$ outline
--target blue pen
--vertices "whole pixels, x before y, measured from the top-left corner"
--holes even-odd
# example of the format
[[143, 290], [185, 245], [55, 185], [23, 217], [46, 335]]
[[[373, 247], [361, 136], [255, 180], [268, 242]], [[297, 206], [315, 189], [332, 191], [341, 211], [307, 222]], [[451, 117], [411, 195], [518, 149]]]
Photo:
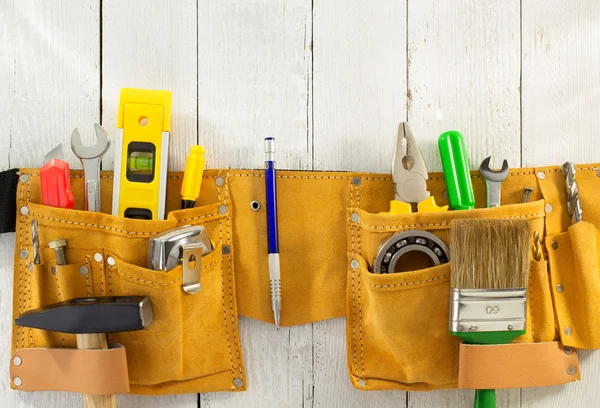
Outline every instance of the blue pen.
[[275, 149], [275, 140], [272, 136], [265, 139], [265, 146], [266, 160], [265, 164], [266, 198], [267, 228], [268, 236], [268, 258], [270, 282], [272, 307], [274, 315], [275, 326], [279, 326], [281, 310], [281, 290], [280, 265], [278, 239], [277, 210], [276, 197], [276, 174], [274, 157]]

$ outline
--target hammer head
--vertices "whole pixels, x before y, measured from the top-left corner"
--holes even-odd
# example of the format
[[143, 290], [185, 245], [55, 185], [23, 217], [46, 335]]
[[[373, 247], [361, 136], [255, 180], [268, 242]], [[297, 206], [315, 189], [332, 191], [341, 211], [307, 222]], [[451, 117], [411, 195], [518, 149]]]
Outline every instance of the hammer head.
[[153, 315], [151, 303], [148, 297], [138, 296], [134, 297], [101, 297], [77, 298], [29, 311], [15, 319], [15, 325], [65, 333], [80, 334], [120, 332], [140, 330], [149, 326], [153, 319]]

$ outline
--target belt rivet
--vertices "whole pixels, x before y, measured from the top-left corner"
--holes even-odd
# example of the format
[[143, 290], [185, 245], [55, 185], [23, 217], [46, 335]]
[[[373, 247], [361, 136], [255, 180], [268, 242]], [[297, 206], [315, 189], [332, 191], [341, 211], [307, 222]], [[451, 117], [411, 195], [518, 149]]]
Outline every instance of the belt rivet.
[[81, 266], [79, 270], [80, 274], [85, 276], [86, 275], [89, 273], [89, 270], [87, 266], [83, 265], [84, 266]]
[[24, 174], [19, 177], [19, 181], [23, 183], [26, 183], [28, 180], [29, 179], [27, 175]]
[[352, 184], [357, 187], [361, 185], [362, 182], [360, 178], [356, 177], [352, 179]]
[[551, 204], [546, 204], [545, 209], [546, 212], [549, 213], [551, 212], [553, 208]]
[[573, 352], [573, 351], [572, 347], [566, 346], [564, 349], [565, 354], [567, 355], [571, 355]]
[[567, 372], [569, 375], [573, 375], [576, 374], [577, 371], [575, 367], [573, 366], [569, 366], [567, 370]]
[[223, 177], [219, 176], [220, 177], [217, 177], [215, 181], [217, 186], [223, 186], [225, 182]]
[[23, 216], [27, 216], [29, 212], [29, 211], [27, 206], [24, 206], [20, 207], [20, 212]]
[[20, 366], [22, 363], [22, 359], [19, 357], [17, 356], [13, 358], [13, 361], [12, 361], [15, 366]]
[[572, 333], [572, 329], [570, 327], [566, 327], [564, 331], [567, 336], [570, 336]]
[[560, 283], [556, 285], [556, 290], [558, 293], [562, 293], [564, 289], [562, 283], [561, 285]]
[[233, 379], [233, 384], [236, 388], [238, 387], [242, 387], [243, 385], [243, 379], [238, 377], [237, 377]]
[[362, 388], [366, 387], [367, 384], [366, 381], [367, 380], [361, 379], [358, 380], [358, 385]]
[[352, 213], [350, 219], [353, 223], [358, 223], [360, 221], [360, 217], [358, 213]]
[[353, 259], [350, 264], [351, 268], [353, 269], [357, 269], [359, 267], [359, 263], [358, 261]]
[[107, 257], [107, 264], [110, 266], [114, 266], [116, 263], [115, 259], [112, 256], [108, 256], [110, 257]]
[[536, 175], [538, 179], [543, 180], [547, 177], [546, 176], [545, 173], [540, 171]]
[[19, 254], [21, 259], [26, 259], [28, 258], [28, 254], [29, 254], [28, 250], [24, 249], [22, 250], [21, 250]]
[[13, 384], [17, 387], [21, 386], [23, 383], [22, 379], [19, 377], [15, 377], [13, 380]]
[[102, 254], [100, 253], [95, 253], [94, 258], [95, 261], [98, 262], [102, 262], [103, 258]]

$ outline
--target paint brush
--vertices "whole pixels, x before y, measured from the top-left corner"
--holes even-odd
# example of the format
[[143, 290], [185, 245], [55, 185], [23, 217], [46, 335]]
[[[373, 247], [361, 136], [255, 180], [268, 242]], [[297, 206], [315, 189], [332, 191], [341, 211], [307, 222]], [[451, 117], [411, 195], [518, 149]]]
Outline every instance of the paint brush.
[[[503, 220], [466, 219], [451, 221], [451, 281], [450, 332], [468, 344], [506, 344], [526, 332], [526, 310], [530, 249], [530, 234], [528, 221], [519, 219]], [[474, 408], [495, 408], [495, 390], [490, 390], [476, 390]]]

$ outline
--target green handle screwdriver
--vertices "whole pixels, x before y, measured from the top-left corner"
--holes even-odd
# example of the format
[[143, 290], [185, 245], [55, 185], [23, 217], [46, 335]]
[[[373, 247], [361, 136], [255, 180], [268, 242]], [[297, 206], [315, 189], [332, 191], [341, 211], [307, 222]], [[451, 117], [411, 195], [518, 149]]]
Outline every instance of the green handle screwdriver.
[[474, 209], [475, 202], [468, 161], [465, 147], [463, 137], [459, 132], [454, 130], [443, 133], [438, 140], [438, 145], [440, 152], [444, 175], [446, 182], [449, 203], [452, 210], [463, 210]]

